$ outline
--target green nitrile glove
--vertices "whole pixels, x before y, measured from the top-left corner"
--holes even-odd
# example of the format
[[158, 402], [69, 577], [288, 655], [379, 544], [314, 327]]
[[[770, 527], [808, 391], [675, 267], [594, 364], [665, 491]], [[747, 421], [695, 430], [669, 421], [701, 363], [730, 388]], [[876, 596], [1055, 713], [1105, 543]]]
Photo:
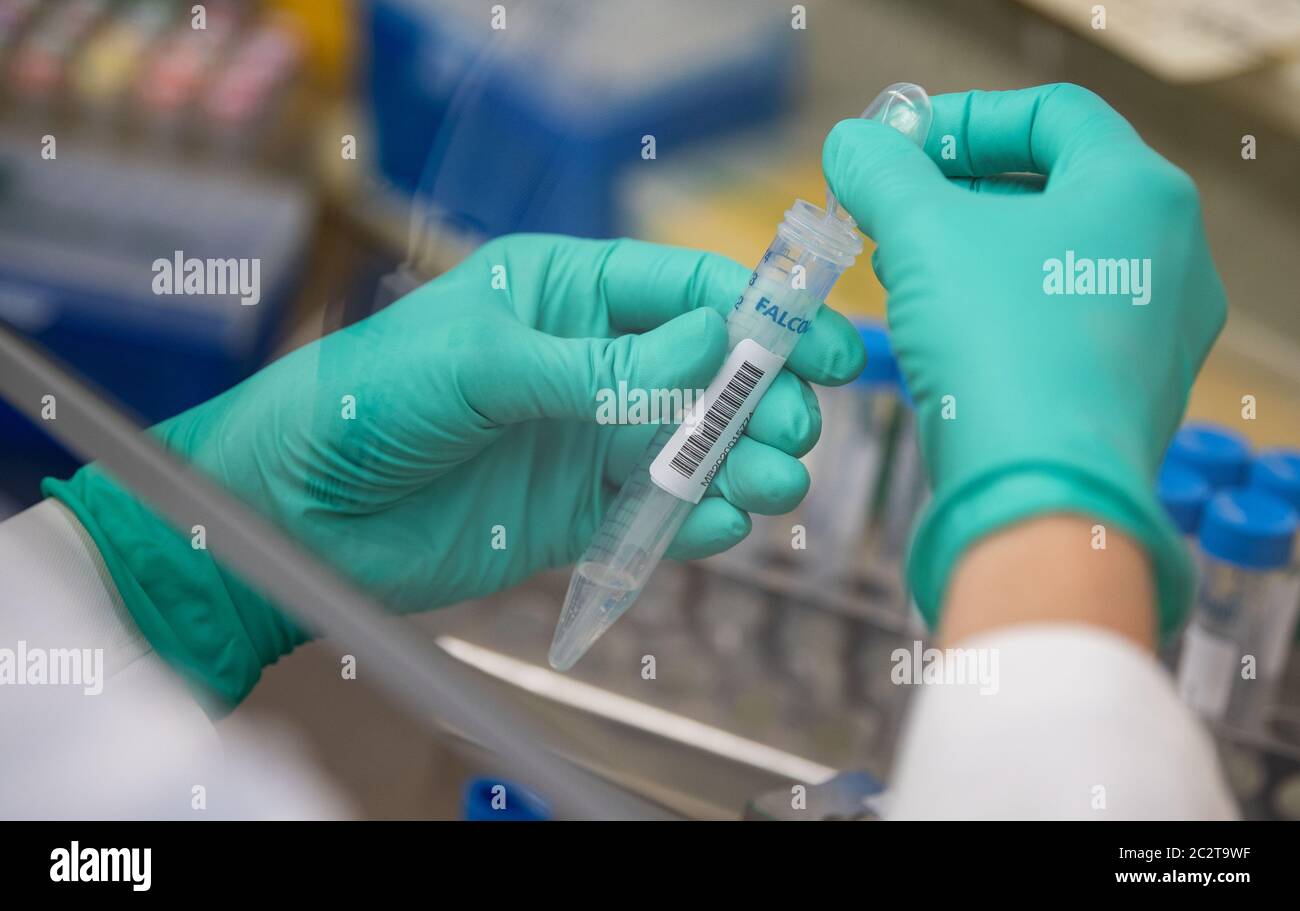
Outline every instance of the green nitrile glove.
[[[859, 119], [837, 124], [824, 146], [824, 172], [834, 192], [878, 247], [873, 263], [889, 295], [888, 314], [894, 347], [917, 407], [919, 438], [935, 494], [913, 538], [908, 575], [921, 611], [935, 624], [954, 565], [972, 543], [995, 530], [1032, 516], [1062, 512], [1084, 514], [1128, 533], [1144, 545], [1151, 558], [1160, 600], [1161, 629], [1171, 631], [1186, 608], [1192, 582], [1188, 554], [1152, 493], [1157, 466], [1184, 410], [1191, 384], [1225, 319], [1225, 297], [1204, 237], [1197, 191], [1188, 176], [1145, 145], [1129, 124], [1092, 92], [1069, 84], [1018, 91], [945, 95], [934, 99], [934, 119], [924, 153], [891, 129]], [[1122, 288], [1116, 260], [1129, 260], [1129, 286]], [[1101, 268], [1090, 289], [1087, 294], [1085, 261]]]
[[[703, 389], [721, 366], [728, 345], [723, 316], [749, 278], [749, 269], [716, 255], [631, 241], [598, 242], [546, 236], [515, 236], [488, 243], [452, 271], [369, 318], [288, 355], [223, 395], [159, 425], [154, 431], [170, 447], [398, 610], [419, 610], [485, 595], [577, 558], [593, 535], [607, 506], [655, 432], [655, 427], [598, 424], [599, 390]], [[92, 464], [66, 482], [46, 481], [46, 490], [69, 505], [94, 539], [133, 617], [161, 655], [233, 703], [252, 688], [262, 668], [305, 637], [290, 621], [158, 519]], [[844, 317], [825, 308], [761, 402], [706, 498], [692, 511], [669, 553], [682, 559], [724, 551], [749, 533], [748, 512], [776, 514], [791, 510], [805, 494], [809, 478], [797, 457], [811, 448], [820, 432], [820, 414], [807, 381], [839, 385], [859, 373], [866, 357], [857, 333]]]

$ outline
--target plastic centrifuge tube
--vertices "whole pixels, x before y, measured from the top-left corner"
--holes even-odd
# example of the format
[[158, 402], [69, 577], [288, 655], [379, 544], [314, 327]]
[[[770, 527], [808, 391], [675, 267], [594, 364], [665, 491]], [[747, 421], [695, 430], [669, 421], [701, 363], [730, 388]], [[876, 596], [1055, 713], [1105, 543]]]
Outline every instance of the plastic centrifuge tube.
[[[730, 352], [716, 377], [679, 426], [663, 425], [614, 501], [598, 531], [575, 568], [548, 657], [552, 667], [569, 670], [637, 598], [691, 509], [697, 504], [748, 422], [750, 414], [812, 321], [835, 281], [864, 249], [856, 227], [828, 190], [826, 211], [802, 199], [795, 202], [727, 318]], [[918, 86], [900, 82], [883, 90], [861, 116], [888, 124], [922, 146], [931, 122], [929, 96]]]

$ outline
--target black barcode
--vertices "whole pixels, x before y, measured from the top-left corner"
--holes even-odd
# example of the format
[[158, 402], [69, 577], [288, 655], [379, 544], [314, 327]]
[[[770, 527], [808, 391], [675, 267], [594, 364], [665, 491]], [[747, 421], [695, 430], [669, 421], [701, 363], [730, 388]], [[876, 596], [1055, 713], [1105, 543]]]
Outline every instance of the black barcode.
[[671, 467], [684, 477], [691, 477], [712, 448], [719, 440], [727, 425], [738, 412], [764, 375], [764, 371], [748, 361], [742, 361], [741, 365], [701, 420], [696, 430], [688, 437], [670, 463]]

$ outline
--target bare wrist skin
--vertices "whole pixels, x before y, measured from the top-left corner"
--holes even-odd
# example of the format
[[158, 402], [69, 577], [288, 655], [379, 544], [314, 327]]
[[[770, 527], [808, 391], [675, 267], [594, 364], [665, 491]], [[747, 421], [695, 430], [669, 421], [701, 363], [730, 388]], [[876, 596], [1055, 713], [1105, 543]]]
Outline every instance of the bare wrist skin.
[[938, 636], [944, 646], [953, 646], [975, 635], [1002, 627], [1029, 623], [1058, 622], [1085, 623], [1115, 632], [1148, 651], [1154, 650], [1156, 635], [1155, 593], [1149, 561], [1141, 546], [1114, 528], [1106, 528], [1105, 548], [1095, 548], [1094, 519], [1063, 514], [1039, 517], [1015, 524], [983, 539], [969, 549], [953, 572]]

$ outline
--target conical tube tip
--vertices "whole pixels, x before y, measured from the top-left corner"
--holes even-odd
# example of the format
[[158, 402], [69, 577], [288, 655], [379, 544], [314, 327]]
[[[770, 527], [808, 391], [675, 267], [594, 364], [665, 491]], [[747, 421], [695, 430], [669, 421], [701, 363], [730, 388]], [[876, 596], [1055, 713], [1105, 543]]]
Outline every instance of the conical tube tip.
[[555, 670], [565, 671], [573, 667], [631, 604], [639, 593], [634, 580], [627, 574], [597, 563], [585, 562], [575, 567], [547, 660]]

